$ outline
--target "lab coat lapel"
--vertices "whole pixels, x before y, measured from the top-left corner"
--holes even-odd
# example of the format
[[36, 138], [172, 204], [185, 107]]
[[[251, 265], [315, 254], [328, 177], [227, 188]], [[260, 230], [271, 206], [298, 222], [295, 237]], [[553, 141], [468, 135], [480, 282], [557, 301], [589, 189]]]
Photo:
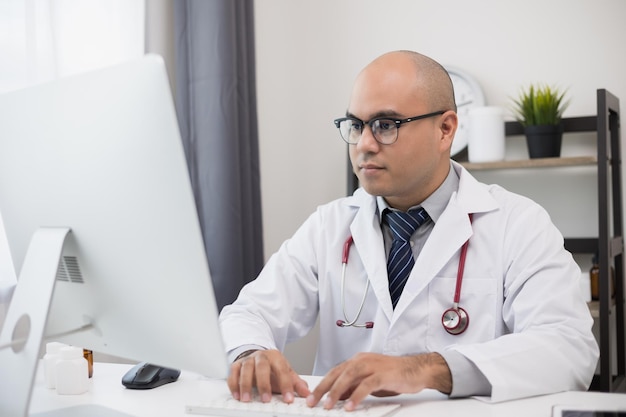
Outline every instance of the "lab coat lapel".
[[430, 236], [416, 260], [414, 266], [395, 311], [398, 317], [417, 295], [425, 289], [438, 273], [460, 249], [463, 244], [473, 234], [467, 211], [460, 208], [455, 202], [451, 201], [448, 207], [435, 225]]
[[469, 219], [469, 213], [477, 213], [489, 211], [496, 208], [497, 204], [485, 188], [468, 172], [458, 164], [452, 163], [460, 177], [459, 190], [452, 195], [448, 205], [436, 223], [427, 241], [415, 262], [414, 266], [395, 311], [395, 321], [418, 294], [425, 290], [430, 283], [446, 264], [459, 252], [461, 247], [472, 235], [472, 225]]
[[355, 195], [359, 209], [350, 227], [351, 233], [354, 240], [354, 244], [359, 254], [372, 289], [377, 297], [380, 306], [389, 321], [394, 313], [389, 294], [386, 264], [386, 258], [382, 233], [377, 213], [376, 198], [366, 193], [360, 189]]

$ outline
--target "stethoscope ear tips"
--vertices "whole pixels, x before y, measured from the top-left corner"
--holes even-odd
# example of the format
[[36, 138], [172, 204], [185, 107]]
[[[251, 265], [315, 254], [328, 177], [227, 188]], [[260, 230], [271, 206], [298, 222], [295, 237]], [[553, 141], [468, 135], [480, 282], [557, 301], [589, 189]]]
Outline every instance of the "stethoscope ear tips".
[[374, 327], [374, 322], [370, 321], [368, 321], [363, 324], [348, 323], [343, 320], [337, 320], [335, 324], [339, 327], [358, 327], [370, 329]]

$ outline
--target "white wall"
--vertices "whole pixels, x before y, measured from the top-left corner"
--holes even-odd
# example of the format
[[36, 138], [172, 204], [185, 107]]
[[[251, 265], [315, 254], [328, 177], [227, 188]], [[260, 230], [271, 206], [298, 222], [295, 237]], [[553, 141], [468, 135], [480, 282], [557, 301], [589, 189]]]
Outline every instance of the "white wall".
[[[564, 116], [586, 116], [596, 114], [596, 89], [605, 88], [622, 99], [621, 108], [626, 110], [626, 2], [622, 0], [527, 0], [519, 1], [483, 0], [451, 0], [444, 2], [417, 0], [323, 0], [309, 1], [274, 0], [255, 2], [258, 101], [265, 253], [268, 258], [317, 206], [346, 193], [346, 148], [331, 121], [345, 112], [353, 79], [361, 68], [381, 53], [398, 49], [412, 49], [430, 56], [443, 64], [461, 68], [474, 75], [484, 90], [488, 104], [510, 107], [510, 98], [516, 96], [520, 87], [538, 81], [568, 88], [571, 104]], [[546, 206], [563, 232], [571, 237], [597, 234], [595, 177], [591, 168], [476, 174], [482, 181], [502, 183], [509, 188], [528, 194]], [[592, 135], [578, 135], [569, 141], [564, 137], [563, 156], [593, 153], [595, 142]], [[525, 145], [522, 138], [509, 140], [506, 158], [526, 158]], [[291, 356], [296, 359], [309, 355], [312, 344], [306, 341], [292, 349]], [[588, 216], [591, 220], [580, 222], [581, 215]], [[307, 358], [297, 369], [308, 366]]]
[[146, 52], [160, 54], [164, 58], [172, 91], [175, 91], [175, 50], [173, 4], [173, 0], [146, 0], [146, 15], [145, 19], [146, 25], [146, 33], [145, 46]]
[[[347, 149], [331, 121], [345, 112], [353, 79], [361, 68], [381, 53], [398, 49], [411, 49], [427, 54], [442, 63], [466, 70], [476, 78], [484, 90], [488, 104], [508, 107], [521, 86], [540, 81], [569, 88], [570, 106], [564, 116], [588, 116], [596, 113], [595, 93], [597, 88], [605, 88], [622, 99], [622, 109], [626, 110], [626, 0], [472, 0], [449, 0], [445, 2], [418, 0], [317, 0], [313, 1], [267, 0], [255, 2], [256, 56], [265, 254], [268, 258], [317, 206], [346, 194]], [[497, 182], [536, 199], [546, 206], [567, 236], [590, 236], [597, 233], [595, 178], [592, 168], [569, 168], [562, 170], [477, 173], [478, 178], [487, 182]], [[171, 30], [171, 0], [147, 0], [147, 50], [163, 53], [170, 64], [173, 58], [171, 41], [161, 35]], [[315, 333], [310, 338], [291, 346], [288, 353], [297, 371], [308, 372], [315, 339]], [[570, 135], [564, 139], [563, 156], [594, 153], [595, 142], [592, 135]], [[511, 138], [507, 144], [507, 159], [524, 158], [526, 149], [522, 138]], [[580, 222], [584, 215], [590, 220]]]

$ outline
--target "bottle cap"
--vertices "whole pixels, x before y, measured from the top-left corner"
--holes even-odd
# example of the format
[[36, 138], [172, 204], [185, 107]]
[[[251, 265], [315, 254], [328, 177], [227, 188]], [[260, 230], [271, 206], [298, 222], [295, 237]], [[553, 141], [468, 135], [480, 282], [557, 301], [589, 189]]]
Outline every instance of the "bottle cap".
[[83, 354], [83, 349], [81, 348], [76, 347], [72, 346], [67, 346], [60, 349], [61, 360], [62, 359], [68, 360], [80, 358], [84, 359]]
[[69, 346], [65, 344], [58, 342], [50, 342], [46, 344], [46, 353], [53, 354], [57, 354], [59, 353], [61, 348]]

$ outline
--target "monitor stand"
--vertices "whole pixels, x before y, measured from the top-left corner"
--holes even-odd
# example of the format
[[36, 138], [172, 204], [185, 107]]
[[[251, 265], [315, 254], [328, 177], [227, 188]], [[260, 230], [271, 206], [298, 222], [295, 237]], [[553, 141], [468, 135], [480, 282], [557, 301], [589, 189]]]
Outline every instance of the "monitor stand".
[[0, 415], [4, 417], [28, 417], [28, 411], [43, 338], [55, 283], [56, 275], [65, 240], [70, 232], [70, 228], [40, 228], [34, 234], [25, 257], [0, 336], [0, 367], [3, 377], [0, 383]]
[[[104, 406], [88, 404], [69, 407], [39, 413], [29, 414], [29, 408], [47, 322], [47, 318], [52, 300], [57, 273], [65, 242], [71, 230], [66, 227], [48, 227], [38, 229], [34, 234], [27, 251], [19, 277], [6, 316], [4, 324], [0, 330], [0, 368], [3, 376], [0, 380], [0, 417], [7, 417], [133, 417], [128, 414]], [[92, 327], [88, 325], [83, 328], [70, 331], [71, 333]]]
[[66, 239], [71, 231], [66, 227], [51, 228], [39, 228], [34, 234], [27, 251], [23, 264], [0, 335], [0, 367], [3, 377], [0, 381], [0, 417], [80, 417], [84, 416], [97, 417], [132, 417], [127, 414], [107, 407], [95, 405], [81, 405], [29, 415], [29, 408], [46, 325], [54, 290], [57, 272]]

